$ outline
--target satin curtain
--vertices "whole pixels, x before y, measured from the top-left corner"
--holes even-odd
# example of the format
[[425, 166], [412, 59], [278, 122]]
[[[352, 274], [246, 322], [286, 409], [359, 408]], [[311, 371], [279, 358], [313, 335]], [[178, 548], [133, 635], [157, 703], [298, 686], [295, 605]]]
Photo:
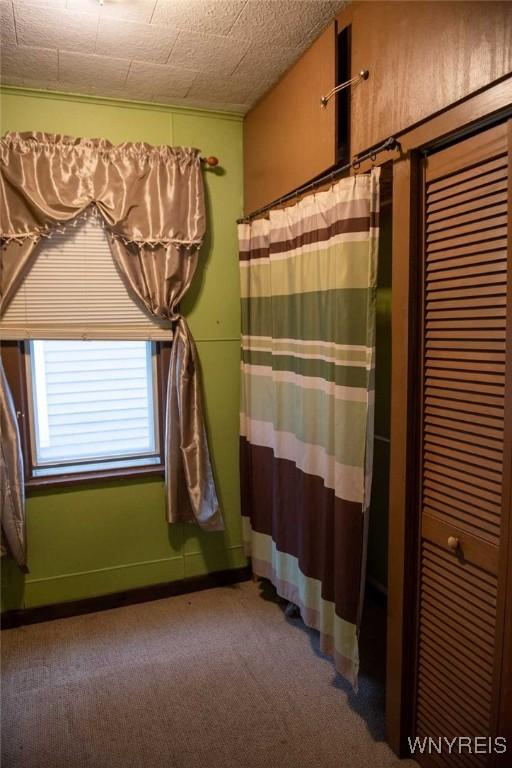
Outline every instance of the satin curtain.
[[375, 313], [378, 235], [378, 169], [370, 174], [342, 180], [329, 190], [306, 197], [297, 204], [239, 228], [242, 310], [241, 471], [244, 542], [255, 573], [272, 581], [281, 596], [299, 606], [304, 623], [319, 630], [322, 651], [334, 657], [336, 669], [357, 686], [359, 660], [358, 641], [364, 581], [368, 511], [371, 481], [373, 426]]
[[0, 359], [0, 496], [1, 552], [3, 556], [8, 550], [22, 569], [26, 570], [25, 522], [24, 507], [24, 488], [23, 465], [16, 412], [10, 393], [2, 364]]
[[[179, 302], [188, 290], [197, 265], [198, 253], [205, 231], [204, 187], [198, 151], [190, 148], [155, 147], [142, 143], [126, 143], [115, 146], [103, 139], [80, 139], [42, 133], [9, 133], [0, 140], [0, 237], [2, 241], [1, 292], [2, 309], [6, 307], [21, 283], [38, 251], [37, 246], [57, 226], [61, 227], [95, 205], [105, 222], [113, 255], [125, 278], [126, 285], [151, 313], [174, 322], [176, 340], [172, 347], [167, 404], [167, 423], [165, 444], [167, 515], [169, 522], [195, 520], [207, 530], [222, 530], [224, 526], [213, 479], [203, 415], [197, 356], [193, 340], [185, 320], [179, 313]], [[189, 504], [178, 503], [181, 482], [187, 483]], [[10, 466], [8, 473], [14, 487], [15, 470]], [[7, 441], [14, 439], [7, 433]]]

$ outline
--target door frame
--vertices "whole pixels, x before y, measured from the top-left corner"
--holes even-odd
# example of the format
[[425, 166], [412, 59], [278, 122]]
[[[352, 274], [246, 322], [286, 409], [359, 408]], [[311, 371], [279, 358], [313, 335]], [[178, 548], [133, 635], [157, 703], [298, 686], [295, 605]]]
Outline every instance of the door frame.
[[[388, 609], [386, 707], [386, 735], [388, 743], [400, 757], [410, 756], [407, 736], [413, 736], [418, 624], [418, 609], [420, 518], [417, 500], [419, 487], [418, 444], [421, 426], [418, 411], [419, 398], [421, 281], [421, 159], [425, 151], [444, 146], [512, 117], [512, 76], [509, 77], [435, 116], [400, 137], [401, 153], [393, 165], [392, 309], [391, 440], [388, 554]], [[512, 748], [512, 477], [512, 389], [508, 385], [505, 421], [505, 466], [511, 466], [511, 472], [505, 475], [502, 514], [502, 539], [500, 543], [499, 599], [498, 608], [492, 733], [507, 736], [509, 756]], [[507, 347], [507, 384], [512, 384], [512, 344]], [[508, 296], [512, 306], [512, 272], [511, 237], [509, 237], [509, 271]], [[512, 310], [508, 315], [507, 338], [512, 338]], [[512, 187], [509, 204], [512, 213]], [[512, 148], [512, 127], [509, 144]]]
[[[504, 480], [502, 502], [502, 522], [500, 534], [500, 551], [498, 575], [498, 599], [496, 633], [498, 639], [495, 658], [495, 666], [493, 723], [496, 735], [505, 736], [509, 753], [496, 759], [496, 765], [504, 765], [509, 762], [512, 749], [512, 393], [512, 343], [506, 345], [505, 376], [507, 397], [505, 403], [504, 458]], [[508, 122], [508, 258], [507, 305], [511, 309], [507, 313], [506, 338], [512, 340], [512, 117]]]

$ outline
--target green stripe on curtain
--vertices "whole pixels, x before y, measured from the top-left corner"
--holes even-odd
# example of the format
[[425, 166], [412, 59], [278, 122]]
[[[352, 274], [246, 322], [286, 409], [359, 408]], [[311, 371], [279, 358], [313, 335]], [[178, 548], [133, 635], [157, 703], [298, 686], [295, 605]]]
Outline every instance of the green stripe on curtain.
[[[247, 384], [251, 389], [251, 397], [249, 405], [250, 419], [271, 422], [277, 431], [294, 433], [300, 441], [306, 444], [322, 446], [328, 454], [335, 457], [340, 463], [360, 467], [364, 461], [366, 438], [365, 434], [367, 403], [348, 401], [339, 398], [336, 403], [333, 396], [315, 389], [305, 389], [299, 385], [274, 380], [270, 377], [253, 375]], [[339, 439], [344, 434], [353, 435], [351, 440]]]
[[287, 295], [309, 291], [322, 291], [327, 283], [331, 289], [366, 288], [368, 284], [367, 264], [364, 255], [369, 243], [365, 240], [360, 242], [343, 242], [320, 249], [316, 246], [306, 246], [298, 252], [294, 251], [291, 256], [284, 254], [285, 258], [273, 258], [271, 265], [270, 259], [253, 264], [249, 261], [241, 262], [241, 292], [242, 298], [259, 296], [268, 293], [268, 283], [271, 272], [272, 280], [272, 291], [276, 294]]
[[378, 235], [378, 169], [369, 174], [344, 179], [325, 192], [315, 194], [286, 209], [271, 211], [268, 219], [240, 225], [242, 317], [241, 382], [241, 475], [244, 542], [255, 573], [272, 581], [280, 595], [299, 605], [304, 622], [320, 631], [322, 650], [333, 655], [336, 669], [357, 686], [359, 629], [366, 550], [367, 519], [371, 471], [373, 428], [375, 308]]
[[362, 288], [356, 289], [348, 288], [299, 293], [287, 296], [279, 295], [259, 296], [242, 299], [242, 335], [271, 336], [278, 338], [297, 338], [305, 340], [323, 340], [341, 344], [364, 345], [367, 341], [367, 322], [361, 325], [360, 318], [366, 314], [367, 308], [372, 299], [371, 291]]
[[292, 370], [304, 376], [319, 377], [340, 386], [359, 387], [365, 388], [373, 379], [373, 370], [369, 375], [365, 368], [349, 366], [344, 366], [319, 360], [307, 360], [300, 358], [280, 355], [275, 357], [272, 353], [242, 350], [242, 361], [247, 364], [272, 367], [275, 371], [283, 371]]

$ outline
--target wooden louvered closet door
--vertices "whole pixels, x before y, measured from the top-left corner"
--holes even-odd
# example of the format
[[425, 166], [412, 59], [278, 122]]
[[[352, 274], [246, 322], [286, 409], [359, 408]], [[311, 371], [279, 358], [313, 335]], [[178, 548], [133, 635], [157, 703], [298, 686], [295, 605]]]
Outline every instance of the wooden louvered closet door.
[[[498, 567], [503, 480], [507, 278], [508, 169], [507, 124], [500, 125], [431, 155], [424, 162], [424, 223], [421, 402], [422, 412], [421, 451], [421, 533], [418, 648], [416, 688], [416, 733], [420, 736], [488, 736], [492, 733], [493, 681], [496, 632]], [[426, 765], [489, 766], [493, 762], [487, 755], [463, 754], [415, 758]]]

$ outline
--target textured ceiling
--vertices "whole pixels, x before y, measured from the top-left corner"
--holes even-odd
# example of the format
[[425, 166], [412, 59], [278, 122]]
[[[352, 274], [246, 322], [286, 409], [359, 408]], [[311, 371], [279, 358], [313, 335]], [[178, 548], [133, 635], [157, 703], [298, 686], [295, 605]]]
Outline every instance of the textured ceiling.
[[181, 105], [246, 112], [295, 60], [344, 5], [344, 1], [304, 0], [104, 0], [103, 6], [96, 0], [1, 0], [1, 80], [3, 84]]

